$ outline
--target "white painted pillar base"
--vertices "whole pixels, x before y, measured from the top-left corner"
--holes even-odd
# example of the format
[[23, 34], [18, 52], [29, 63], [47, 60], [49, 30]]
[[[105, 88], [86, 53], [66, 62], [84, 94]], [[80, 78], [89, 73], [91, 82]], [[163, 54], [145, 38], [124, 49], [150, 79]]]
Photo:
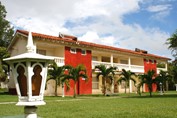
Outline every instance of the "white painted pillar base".
[[25, 118], [37, 118], [37, 112], [36, 114], [37, 108], [36, 106], [25, 106], [24, 108]]
[[65, 97], [65, 94], [64, 91], [65, 93], [64, 89], [64, 85], [62, 85], [62, 97]]
[[176, 88], [176, 92], [177, 90], [177, 84], [175, 84]]
[[129, 92], [132, 93], [132, 80], [129, 80]]

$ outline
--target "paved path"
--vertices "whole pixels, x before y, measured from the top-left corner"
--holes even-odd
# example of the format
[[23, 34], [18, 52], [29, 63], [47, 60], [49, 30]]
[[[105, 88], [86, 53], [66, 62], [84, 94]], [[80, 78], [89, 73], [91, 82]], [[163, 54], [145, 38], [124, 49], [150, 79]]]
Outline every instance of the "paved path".
[[14, 104], [18, 102], [16, 102], [0, 102], [0, 104]]

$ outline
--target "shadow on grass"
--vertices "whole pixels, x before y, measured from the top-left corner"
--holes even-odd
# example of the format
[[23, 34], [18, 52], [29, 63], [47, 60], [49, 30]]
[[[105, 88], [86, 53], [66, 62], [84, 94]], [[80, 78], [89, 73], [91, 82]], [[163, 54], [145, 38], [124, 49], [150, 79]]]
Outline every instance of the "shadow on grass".
[[10, 95], [9, 92], [0, 92], [0, 95]]

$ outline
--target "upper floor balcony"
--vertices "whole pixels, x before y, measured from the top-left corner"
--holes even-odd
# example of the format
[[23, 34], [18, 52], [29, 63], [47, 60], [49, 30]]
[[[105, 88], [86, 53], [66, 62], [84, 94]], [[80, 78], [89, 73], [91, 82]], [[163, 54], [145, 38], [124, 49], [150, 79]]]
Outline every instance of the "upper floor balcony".
[[[108, 66], [106, 67], [108, 67], [112, 66], [117, 67], [117, 68], [120, 72], [122, 69], [129, 70], [133, 72], [142, 73], [144, 73], [144, 66], [143, 65], [139, 65], [125, 64], [118, 63], [104, 62], [96, 61], [92, 61], [92, 69], [96, 68], [94, 67], [101, 64]], [[65, 64], [64, 61], [64, 57], [55, 57], [55, 62], [56, 62], [58, 66], [63, 66]], [[157, 73], [161, 72], [160, 71], [160, 70], [167, 71], [167, 67], [163, 68], [157, 68]]]

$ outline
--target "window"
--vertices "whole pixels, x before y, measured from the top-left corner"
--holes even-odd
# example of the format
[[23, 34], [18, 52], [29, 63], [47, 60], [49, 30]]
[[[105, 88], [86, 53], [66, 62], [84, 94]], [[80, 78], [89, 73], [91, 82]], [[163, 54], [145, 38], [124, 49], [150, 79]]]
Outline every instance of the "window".
[[99, 59], [95, 56], [92, 56], [92, 61], [97, 61]]
[[74, 54], [76, 54], [76, 48], [70, 48], [70, 52]]
[[94, 76], [93, 74], [92, 81], [92, 89], [99, 89], [99, 79], [95, 76], [97, 75]]
[[110, 57], [104, 57], [103, 55], [102, 60], [102, 62], [110, 62]]
[[120, 63], [123, 64], [128, 64], [128, 60], [120, 60]]
[[35, 51], [39, 54], [46, 55], [46, 50], [38, 49]]
[[86, 50], [81, 50], [81, 54], [84, 55], [86, 55]]

